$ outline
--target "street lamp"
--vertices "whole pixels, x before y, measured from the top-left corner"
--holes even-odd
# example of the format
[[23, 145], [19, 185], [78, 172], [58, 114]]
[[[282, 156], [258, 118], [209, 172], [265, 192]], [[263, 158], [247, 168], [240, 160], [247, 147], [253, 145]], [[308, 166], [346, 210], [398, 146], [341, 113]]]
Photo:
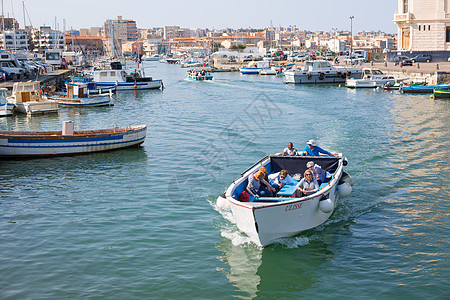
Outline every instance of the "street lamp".
[[349, 19], [350, 17], [351, 25], [351, 44], [350, 59], [352, 56], [352, 51], [353, 53], [352, 48], [353, 42], [352, 27], [352, 21], [354, 17], [355, 16], [350, 16]]

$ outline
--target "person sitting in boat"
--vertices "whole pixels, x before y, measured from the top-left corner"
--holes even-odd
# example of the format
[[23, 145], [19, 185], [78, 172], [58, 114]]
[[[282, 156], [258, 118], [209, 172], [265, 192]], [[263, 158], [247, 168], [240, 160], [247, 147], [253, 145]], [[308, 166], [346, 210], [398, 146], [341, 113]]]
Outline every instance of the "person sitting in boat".
[[320, 185], [325, 182], [327, 182], [331, 179], [331, 175], [325, 170], [321, 168], [321, 166], [316, 164], [312, 161], [309, 161], [306, 166], [307, 166], [308, 170], [312, 171], [313, 173], [314, 178], [316, 179], [319, 185]]
[[287, 170], [284, 169], [279, 172], [272, 174], [268, 176], [269, 182], [271, 185], [275, 190], [275, 194], [282, 188], [287, 184], [292, 184], [292, 177], [288, 174]]
[[304, 174], [304, 176], [296, 186], [297, 189], [295, 197], [299, 197], [311, 195], [319, 190], [319, 185], [316, 179], [314, 178], [313, 173], [311, 170], [306, 170]]
[[259, 171], [255, 173], [248, 176], [248, 184], [246, 188], [247, 191], [249, 195], [254, 197], [256, 198], [268, 196], [272, 196], [266, 192], [268, 191], [262, 187], [261, 184], [262, 183], [266, 185], [270, 185], [264, 180], [265, 173], [264, 175], [264, 172]]
[[272, 196], [276, 193], [276, 189], [272, 187], [272, 186], [269, 182], [268, 173], [267, 169], [264, 167], [260, 167], [259, 171], [264, 173], [264, 181], [262, 182], [264, 186], [264, 187], [261, 188], [264, 189], [266, 193], [266, 195]]
[[307, 146], [304, 149], [302, 155], [303, 156], [318, 156], [322, 155], [331, 156], [338, 156], [338, 155], [325, 150], [319, 147], [314, 140], [310, 140], [307, 142]]
[[297, 151], [294, 147], [293, 149], [293, 143], [291, 142], [289, 142], [287, 146], [288, 147], [284, 149], [282, 155], [285, 156], [295, 156], [297, 155]]

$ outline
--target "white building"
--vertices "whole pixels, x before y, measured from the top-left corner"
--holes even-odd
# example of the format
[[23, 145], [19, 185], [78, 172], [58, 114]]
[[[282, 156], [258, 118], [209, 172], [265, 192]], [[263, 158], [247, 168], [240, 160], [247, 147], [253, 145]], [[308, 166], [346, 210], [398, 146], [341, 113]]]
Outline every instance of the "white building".
[[445, 51], [450, 50], [450, 0], [398, 0], [398, 10], [394, 15], [394, 22], [398, 27], [398, 43], [397, 41], [398, 50], [417, 51]]
[[345, 41], [338, 39], [331, 39], [327, 41], [327, 45], [330, 50], [337, 53], [337, 52], [341, 52], [345, 51], [346, 47], [346, 45]]
[[35, 46], [35, 51], [37, 50], [41, 53], [48, 49], [60, 50], [63, 51], [64, 49], [64, 34], [57, 30], [52, 30], [50, 26], [40, 26], [38, 30], [33, 30], [32, 35], [33, 42]]
[[27, 32], [20, 30], [10, 30], [0, 34], [0, 48], [11, 51], [26, 50], [28, 50], [29, 46], [28, 40], [28, 36]]

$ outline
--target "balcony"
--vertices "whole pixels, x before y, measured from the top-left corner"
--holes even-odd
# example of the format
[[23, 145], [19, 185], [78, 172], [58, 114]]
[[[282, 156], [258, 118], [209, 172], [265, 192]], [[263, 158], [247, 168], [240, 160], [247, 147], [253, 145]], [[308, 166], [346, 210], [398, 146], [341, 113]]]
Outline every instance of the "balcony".
[[408, 23], [412, 22], [413, 18], [413, 14], [408, 12], [409, 13], [404, 13], [400, 14], [396, 13], [394, 15], [394, 23], [399, 23], [404, 22]]

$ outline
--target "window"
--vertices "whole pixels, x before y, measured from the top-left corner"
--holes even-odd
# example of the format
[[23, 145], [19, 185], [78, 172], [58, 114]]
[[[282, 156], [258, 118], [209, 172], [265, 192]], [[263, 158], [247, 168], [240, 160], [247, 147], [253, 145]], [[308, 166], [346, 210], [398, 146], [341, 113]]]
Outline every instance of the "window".
[[100, 76], [102, 77], [106, 77], [107, 76], [107, 72], [100, 72]]
[[421, 25], [419, 25], [418, 28], [419, 32], [421, 29]]
[[450, 27], [446, 27], [446, 42], [449, 43], [450, 41]]
[[403, 13], [408, 13], [408, 0], [403, 0]]
[[428, 25], [428, 31], [432, 30], [431, 29], [431, 25]]

